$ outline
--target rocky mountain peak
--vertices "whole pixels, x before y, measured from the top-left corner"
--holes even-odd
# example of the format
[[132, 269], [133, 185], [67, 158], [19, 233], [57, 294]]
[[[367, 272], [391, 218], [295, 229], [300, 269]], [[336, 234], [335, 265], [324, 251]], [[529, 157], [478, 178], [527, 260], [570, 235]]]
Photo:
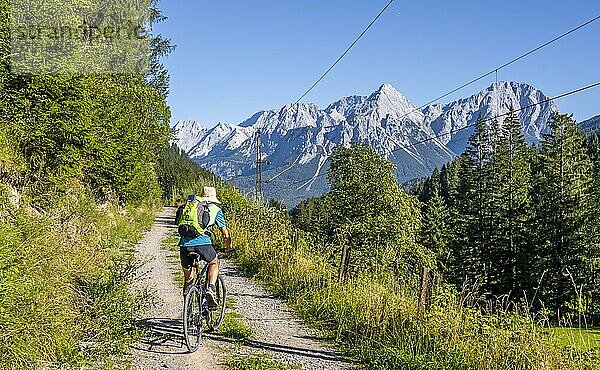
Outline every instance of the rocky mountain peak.
[[[522, 109], [519, 114], [527, 140], [531, 143], [539, 141], [548, 128], [547, 121], [557, 109], [541, 91], [530, 85], [505, 81], [492, 84], [486, 89], [468, 97], [445, 104], [436, 104], [420, 109], [390, 84], [383, 84], [369, 96], [349, 96], [336, 101], [324, 109], [309, 103], [289, 104], [278, 109], [259, 111], [239, 125], [221, 124], [209, 130], [194, 127], [191, 123], [180, 123], [179, 145], [197, 161], [218, 174], [226, 177], [235, 174], [242, 185], [246, 176], [250, 185], [255, 172], [253, 158], [256, 152], [254, 140], [258, 128], [262, 129], [263, 157], [273, 164], [265, 167], [265, 177], [276, 176], [278, 180], [294, 183], [301, 179], [307, 179], [306, 183], [285, 187], [285, 192], [276, 186], [267, 187], [267, 196], [286, 200], [290, 204], [326, 190], [326, 179], [322, 175], [328, 166], [328, 157], [337, 145], [348, 145], [352, 142], [366, 143], [395, 163], [399, 180], [404, 181], [428, 175], [435, 167], [439, 167], [464, 151], [466, 143], [473, 130], [472, 125], [480, 114], [484, 119], [505, 113], [511, 108]], [[200, 137], [196, 145], [191, 145], [189, 137]]]
[[183, 150], [187, 152], [191, 149], [201, 140], [203, 136], [206, 132], [206, 130], [200, 122], [192, 120], [182, 120], [177, 122], [173, 128], [176, 132], [177, 142], [178, 146]]

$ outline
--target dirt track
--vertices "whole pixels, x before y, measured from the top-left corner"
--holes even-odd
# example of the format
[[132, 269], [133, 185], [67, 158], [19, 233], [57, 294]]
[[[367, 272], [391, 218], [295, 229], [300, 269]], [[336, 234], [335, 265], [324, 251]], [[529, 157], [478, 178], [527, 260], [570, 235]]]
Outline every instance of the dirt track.
[[155, 296], [156, 303], [152, 309], [144, 315], [143, 323], [149, 328], [152, 335], [145, 340], [133, 346], [134, 365], [135, 369], [225, 369], [228, 356], [243, 354], [266, 354], [271, 358], [306, 369], [339, 369], [354, 368], [352, 364], [343, 359], [325, 343], [312, 335], [299, 320], [295, 318], [284, 302], [272, 296], [248, 278], [241, 276], [235, 268], [223, 260], [220, 272], [224, 275], [229, 294], [236, 302], [236, 311], [244, 316], [244, 322], [255, 329], [256, 339], [247, 341], [242, 345], [217, 335], [208, 336], [199, 350], [192, 354], [188, 353], [182, 335], [182, 323], [181, 319], [182, 303], [181, 289], [175, 284], [168, 258], [169, 252], [160, 248], [161, 242], [175, 226], [172, 224], [175, 208], [165, 208], [156, 219], [152, 228], [137, 248], [137, 260], [144, 263], [135, 286], [139, 290], [147, 289]]

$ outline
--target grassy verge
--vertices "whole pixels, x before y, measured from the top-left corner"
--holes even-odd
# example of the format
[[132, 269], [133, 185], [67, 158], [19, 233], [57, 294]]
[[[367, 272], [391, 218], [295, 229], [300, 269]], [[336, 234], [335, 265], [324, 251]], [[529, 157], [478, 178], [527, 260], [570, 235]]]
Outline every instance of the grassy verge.
[[300, 370], [300, 366], [295, 366], [287, 365], [281, 362], [270, 359], [263, 355], [241, 355], [236, 357], [229, 360], [227, 364], [229, 369], [234, 370]]
[[575, 348], [587, 352], [593, 352], [596, 356], [600, 358], [600, 328], [583, 329], [563, 327], [553, 327], [548, 330], [556, 337], [560, 344], [566, 347]]
[[303, 318], [337, 342], [352, 356], [371, 369], [549, 369], [593, 369], [599, 366], [598, 358], [592, 353], [576, 349], [568, 350], [558, 343], [555, 337], [538, 325], [527, 312], [499, 311], [495, 314], [483, 314], [477, 310], [469, 308], [458, 294], [449, 288], [441, 288], [436, 291], [431, 311], [425, 315], [418, 315], [416, 293], [411, 286], [385, 273], [366, 275], [343, 284], [336, 282], [336, 267], [314, 252], [314, 241], [294, 230], [282, 213], [269, 209], [259, 210], [250, 202], [224, 186], [220, 192], [237, 251], [236, 262], [246, 274], [254, 276], [272, 291], [288, 300]]
[[235, 299], [231, 297], [226, 297], [226, 313], [223, 322], [217, 331], [217, 334], [221, 335], [227, 338], [233, 339], [241, 344], [250, 339], [256, 339], [255, 330], [243, 322], [243, 316], [235, 311], [236, 303]]
[[254, 329], [245, 324], [242, 320], [242, 315], [234, 312], [227, 312], [225, 316], [222, 324], [217, 331], [217, 333], [225, 337], [233, 339], [242, 343], [247, 340], [255, 338], [255, 334]]
[[158, 205], [150, 204], [124, 208], [109, 205], [101, 207], [84, 194], [74, 194], [56, 202], [50, 211], [42, 214], [28, 207], [15, 208], [0, 200], [0, 297], [0, 369], [49, 368], [118, 368], [126, 365], [122, 356], [128, 344], [136, 338], [138, 333], [133, 320], [145, 300], [131, 292], [128, 285], [135, 270], [133, 259], [134, 246], [151, 223]]
[[169, 230], [166, 237], [161, 242], [161, 248], [170, 252], [167, 256], [168, 261], [171, 267], [172, 274], [175, 281], [179, 287], [183, 287], [183, 276], [180, 264], [179, 258], [179, 249], [178, 244], [179, 238], [177, 232], [173, 230]]

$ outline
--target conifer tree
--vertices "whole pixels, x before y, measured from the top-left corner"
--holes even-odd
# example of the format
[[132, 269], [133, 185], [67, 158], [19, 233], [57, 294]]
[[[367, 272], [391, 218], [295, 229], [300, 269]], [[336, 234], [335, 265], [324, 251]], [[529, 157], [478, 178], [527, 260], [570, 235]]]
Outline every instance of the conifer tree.
[[450, 214], [442, 198], [437, 191], [426, 205], [423, 217], [423, 223], [421, 243], [435, 254], [437, 267], [439, 271], [445, 274], [448, 268], [451, 264], [450, 255], [448, 249], [448, 243], [451, 237], [449, 218]]
[[529, 258], [527, 246], [531, 213], [530, 208], [531, 167], [529, 161], [530, 152], [522, 132], [522, 127], [512, 108], [497, 134], [495, 150], [491, 164], [495, 170], [490, 174], [491, 192], [491, 212], [493, 221], [491, 225], [491, 238], [492, 246], [490, 253], [492, 277], [490, 283], [490, 290], [492, 294], [501, 294], [509, 292], [520, 294], [524, 287], [522, 283], [526, 278], [526, 264]]
[[489, 132], [481, 116], [479, 116], [473, 133], [469, 139], [465, 152], [461, 157], [460, 171], [459, 196], [457, 205], [464, 241], [462, 241], [462, 251], [454, 248], [465, 275], [469, 278], [477, 281], [484, 286], [488, 284], [489, 260], [484, 256], [488, 255], [490, 246], [489, 239], [490, 234], [488, 225], [489, 219], [489, 183], [487, 173], [491, 156], [491, 144]]
[[437, 194], [439, 195], [440, 191], [441, 183], [440, 172], [436, 166], [433, 171], [431, 176], [420, 183], [420, 188], [417, 189], [417, 193], [421, 202], [426, 203], [430, 200]]
[[459, 182], [460, 162], [460, 157], [451, 162], [442, 166], [442, 169], [440, 173], [440, 196], [444, 199], [447, 206], [452, 209], [456, 209], [459, 195]]
[[593, 288], [588, 285], [594, 279], [593, 260], [598, 257], [597, 248], [591, 239], [593, 235], [592, 191], [592, 165], [584, 144], [584, 136], [570, 116], [562, 114], [555, 114], [550, 125], [551, 133], [545, 135], [540, 153], [538, 174], [536, 172], [534, 195], [536, 210], [536, 273], [538, 277], [545, 272], [545, 279], [541, 285], [540, 294], [546, 305], [557, 311], [568, 307], [579, 306], [578, 291], [588, 292]]
[[[596, 251], [600, 250], [600, 217], [600, 133], [591, 133], [586, 140], [586, 145], [588, 153], [593, 164], [592, 197], [592, 220], [594, 220], [592, 227], [591, 248]], [[589, 283], [591, 284], [590, 291], [592, 303], [589, 308], [591, 313], [595, 318], [600, 317], [600, 255], [596, 254], [592, 258], [592, 263], [595, 269], [592, 273], [593, 277]]]

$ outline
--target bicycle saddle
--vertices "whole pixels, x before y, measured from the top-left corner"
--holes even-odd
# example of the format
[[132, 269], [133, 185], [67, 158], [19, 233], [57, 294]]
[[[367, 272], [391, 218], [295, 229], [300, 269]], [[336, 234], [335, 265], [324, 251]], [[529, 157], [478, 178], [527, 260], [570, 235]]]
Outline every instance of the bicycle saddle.
[[197, 259], [201, 257], [200, 256], [198, 253], [194, 252], [190, 252], [189, 251], [188, 256], [193, 259]]

